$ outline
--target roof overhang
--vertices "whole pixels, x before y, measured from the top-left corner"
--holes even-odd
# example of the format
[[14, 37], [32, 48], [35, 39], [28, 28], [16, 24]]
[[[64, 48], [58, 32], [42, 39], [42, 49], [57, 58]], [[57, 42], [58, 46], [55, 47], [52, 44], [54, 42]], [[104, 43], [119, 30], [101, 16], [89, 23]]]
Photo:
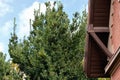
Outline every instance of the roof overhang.
[[109, 58], [110, 59], [112, 55], [111, 54], [107, 48], [108, 39], [109, 33], [109, 20], [110, 8], [111, 0], [89, 0], [88, 9], [88, 22], [87, 31], [85, 47], [85, 54], [84, 65], [84, 69], [86, 76], [92, 78], [105, 77], [109, 77], [109, 75], [105, 73], [105, 70], [104, 69], [108, 62], [108, 56]]

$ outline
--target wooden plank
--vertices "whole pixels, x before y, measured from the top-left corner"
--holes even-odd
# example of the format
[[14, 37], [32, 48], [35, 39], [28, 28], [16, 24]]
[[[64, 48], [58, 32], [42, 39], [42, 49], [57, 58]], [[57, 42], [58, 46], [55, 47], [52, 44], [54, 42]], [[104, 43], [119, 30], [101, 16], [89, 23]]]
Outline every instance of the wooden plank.
[[108, 21], [100, 21], [96, 20], [92, 23], [101, 24], [108, 24]]
[[90, 67], [93, 69], [99, 69], [97, 68], [105, 70], [103, 68], [105, 67], [97, 66], [98, 67], [95, 66]]
[[[92, 31], [94, 30], [94, 32], [101, 32], [99, 33], [105, 32], [109, 32], [109, 28], [107, 27], [94, 27], [94, 29]], [[91, 30], [88, 31], [91, 32]]]
[[[90, 57], [91, 53], [90, 55], [88, 51], [91, 49], [88, 47], [92, 45], [89, 43], [90, 37], [88, 36], [90, 36], [87, 32], [86, 37], [86, 41], [85, 48], [85, 52], [84, 65], [84, 70], [87, 76], [88, 75], [89, 77], [90, 71], [91, 66], [90, 68], [91, 64], [90, 63], [90, 59], [91, 55]], [[87, 67], [88, 66], [90, 67]]]
[[101, 71], [101, 69], [93, 69], [92, 68], [91, 73], [95, 73], [99, 72], [104, 73], [104, 70]]
[[111, 76], [106, 74], [100, 73], [94, 73], [89, 75], [93, 77], [91, 78], [99, 78], [97, 77], [109, 78]]
[[110, 13], [108, 12], [94, 12], [94, 14], [99, 15], [108, 15]]
[[94, 65], [98, 66], [96, 65], [101, 66], [105, 66], [103, 65], [104, 63], [100, 61], [99, 62], [95, 61], [90, 64]]
[[107, 1], [106, 3], [104, 2], [102, 3], [97, 3], [93, 6], [95, 7], [98, 6], [102, 6], [100, 5], [108, 7], [109, 5], [109, 3]]
[[93, 22], [93, 18], [94, 10], [93, 12], [94, 6], [94, 0], [89, 0], [89, 4], [88, 7], [89, 5], [88, 9], [89, 7], [88, 18], [88, 24], [92, 24]]
[[97, 23], [93, 23], [94, 26], [109, 26], [109, 24], [103, 23], [104, 24]]
[[104, 17], [109, 19], [109, 15], [95, 15], [92, 17]]
[[94, 17], [94, 20], [100, 20], [98, 21], [105, 20], [109, 21], [109, 18], [107, 17], [98, 17], [100, 16], [96, 17], [98, 16]]
[[[96, 56], [95, 58], [92, 58], [91, 61], [97, 61], [95, 62], [105, 61], [105, 59], [99, 59], [98, 57], [98, 60]], [[102, 56], [101, 55], [101, 57], [102, 57]]]
[[[105, 5], [103, 6], [107, 5], [107, 6], [111, 3], [100, 0], [97, 0], [95, 3], [96, 7], [98, 5]], [[98, 1], [102, 1], [103, 2], [98, 2]]]
[[104, 9], [96, 8], [95, 7], [94, 12], [109, 12], [107, 10], [109, 9]]
[[98, 23], [100, 24], [95, 23], [92, 25], [97, 26], [108, 26], [108, 24], [104, 24], [106, 23], [102, 24]]
[[107, 18], [108, 14], [109, 13], [94, 13], [94, 17], [95, 15], [96, 17], [99, 16], [106, 16]]
[[[95, 48], [97, 50], [94, 55], [93, 53], [92, 56], [93, 57], [100, 57], [101, 55], [102, 58], [106, 58], [106, 55], [104, 54], [98, 54], [100, 53], [104, 53], [101, 48], [97, 45], [95, 46], [100, 48], [99, 49]], [[94, 41], [94, 43], [95, 43], [95, 42]], [[98, 51], [99, 51], [99, 52], [98, 53]]]
[[94, 16], [94, 18], [105, 18], [109, 20], [109, 16], [108, 18], [109, 15], [105, 16]]
[[103, 9], [109, 9], [109, 6], [105, 6], [103, 5], [101, 6], [94, 6], [94, 8]]
[[107, 0], [102, 1], [104, 0], [96, 0], [96, 2], [94, 2], [99, 4], [100, 3], [109, 3], [111, 1]]

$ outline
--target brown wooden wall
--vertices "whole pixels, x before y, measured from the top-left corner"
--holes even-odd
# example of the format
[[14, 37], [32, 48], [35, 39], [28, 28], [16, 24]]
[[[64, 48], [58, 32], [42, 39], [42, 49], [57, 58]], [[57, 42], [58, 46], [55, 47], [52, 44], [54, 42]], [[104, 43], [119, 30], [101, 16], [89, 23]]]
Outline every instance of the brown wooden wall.
[[100, 26], [103, 27], [101, 26], [105, 27], [108, 27], [109, 25], [109, 20], [110, 8], [110, 4], [111, 0], [89, 0], [89, 18], [88, 22], [90, 22], [87, 24], [93, 24], [94, 27]]
[[108, 38], [109, 32], [109, 31], [105, 31], [105, 27], [109, 30], [109, 18], [110, 8], [110, 4], [111, 0], [89, 0], [89, 13], [88, 24], [88, 28], [89, 28], [92, 23], [93, 27], [93, 28], [97, 28], [98, 30], [98, 32], [93, 29], [94, 30], [88, 30], [87, 33], [86, 39], [85, 52], [85, 62], [84, 69], [87, 77], [95, 78], [100, 77], [109, 77], [109, 75], [105, 74], [105, 73], [104, 69], [107, 63], [108, 63], [107, 58], [107, 56], [103, 50], [95, 40], [95, 39], [89, 34], [93, 32], [101, 41], [107, 49]]

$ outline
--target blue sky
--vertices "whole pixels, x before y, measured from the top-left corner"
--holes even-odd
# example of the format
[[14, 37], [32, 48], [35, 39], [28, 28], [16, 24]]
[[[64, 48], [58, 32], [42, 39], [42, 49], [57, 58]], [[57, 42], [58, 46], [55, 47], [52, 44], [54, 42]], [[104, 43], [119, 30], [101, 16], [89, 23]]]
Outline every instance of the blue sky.
[[[27, 36], [29, 33], [29, 19], [33, 19], [33, 13], [34, 9], [38, 9], [38, 3], [41, 3], [41, 9], [43, 13], [45, 10], [44, 4], [43, 3], [47, 1], [50, 1], [48, 0], [0, 0], [0, 51], [1, 51], [6, 54], [7, 54], [7, 59], [9, 59], [8, 49], [8, 45], [10, 36], [11, 31], [12, 33], [13, 27], [13, 18], [16, 17], [17, 29], [17, 35], [21, 38], [25, 35]], [[64, 11], [68, 14], [69, 18], [71, 18], [73, 13], [77, 11], [80, 12], [84, 9], [86, 8], [88, 1], [86, 0], [60, 0], [62, 3], [64, 7]], [[55, 0], [49, 0], [52, 2]]]

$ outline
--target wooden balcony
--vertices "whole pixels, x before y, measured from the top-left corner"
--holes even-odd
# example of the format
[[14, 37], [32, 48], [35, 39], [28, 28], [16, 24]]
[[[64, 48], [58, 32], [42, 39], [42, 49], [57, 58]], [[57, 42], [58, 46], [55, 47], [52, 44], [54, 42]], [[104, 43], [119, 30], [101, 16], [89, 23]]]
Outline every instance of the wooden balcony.
[[112, 55], [107, 48], [109, 32], [109, 20], [110, 6], [111, 0], [89, 0], [89, 7], [88, 24], [86, 37], [85, 54], [84, 65], [84, 69], [86, 76], [92, 78], [105, 77], [109, 77], [110, 75], [105, 73], [105, 70], [104, 69], [108, 62], [108, 59], [111, 58]]

